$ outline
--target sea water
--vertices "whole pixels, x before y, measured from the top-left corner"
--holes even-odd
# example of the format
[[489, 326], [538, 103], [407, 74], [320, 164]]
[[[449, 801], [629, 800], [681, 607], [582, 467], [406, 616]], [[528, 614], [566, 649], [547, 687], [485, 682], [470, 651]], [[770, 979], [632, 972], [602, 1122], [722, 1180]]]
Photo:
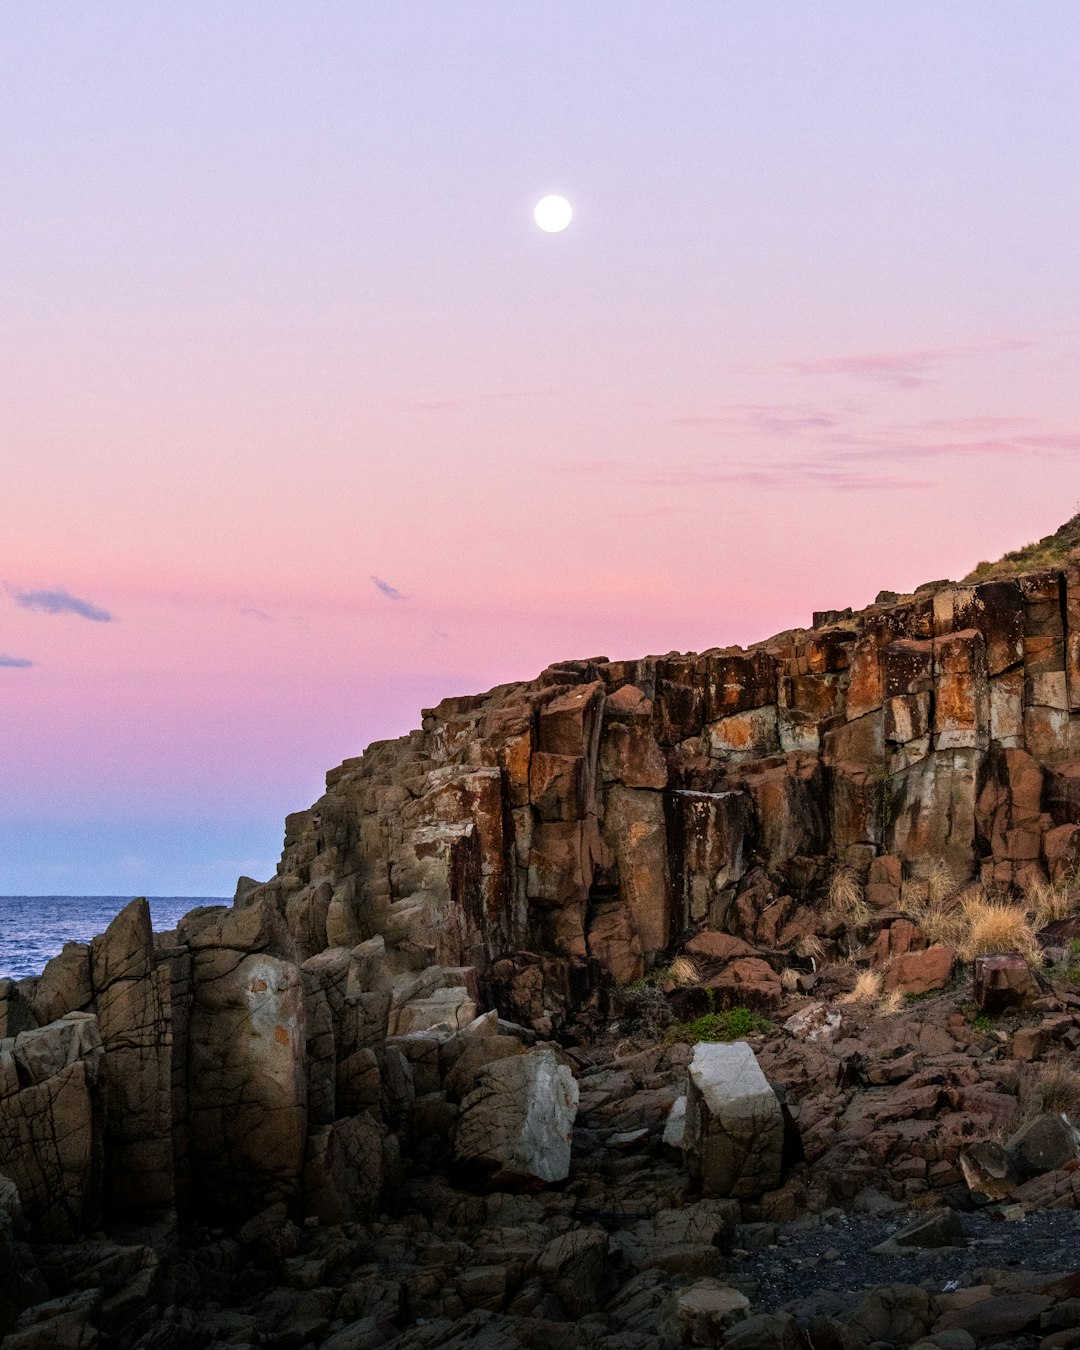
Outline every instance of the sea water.
[[[0, 896], [0, 978], [18, 978], [39, 973], [49, 959], [60, 952], [66, 941], [86, 942], [103, 931], [133, 896]], [[218, 897], [148, 897], [154, 930], [171, 930], [185, 913], [201, 905], [231, 904], [231, 900]]]

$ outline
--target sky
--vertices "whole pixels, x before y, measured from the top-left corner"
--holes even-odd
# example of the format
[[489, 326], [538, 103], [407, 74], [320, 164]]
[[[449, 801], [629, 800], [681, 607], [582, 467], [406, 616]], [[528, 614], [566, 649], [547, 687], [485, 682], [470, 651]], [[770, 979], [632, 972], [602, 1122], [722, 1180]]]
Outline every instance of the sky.
[[[318, 798], [325, 771], [377, 739], [406, 733], [438, 698], [531, 677], [559, 658], [689, 650], [756, 640], [833, 609], [967, 570], [1054, 530], [1080, 502], [1080, 91], [1075, 72], [1080, 10], [1071, 0], [871, 3], [866, 0], [521, 0], [420, 0], [72, 5], [63, 0], [6, 0], [0, 17], [0, 713], [0, 893], [229, 895], [239, 874], [272, 875], [287, 814]], [[576, 215], [564, 233], [542, 234], [531, 209], [548, 192], [567, 196]]]

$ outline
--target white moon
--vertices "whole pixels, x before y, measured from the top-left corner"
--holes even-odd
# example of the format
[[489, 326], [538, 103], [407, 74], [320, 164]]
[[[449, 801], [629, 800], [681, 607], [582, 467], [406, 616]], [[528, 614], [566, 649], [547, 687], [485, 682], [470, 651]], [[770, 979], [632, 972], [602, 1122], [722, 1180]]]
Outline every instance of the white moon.
[[546, 232], [560, 232], [568, 226], [572, 217], [572, 207], [566, 199], [557, 195], [549, 195], [540, 200], [535, 207], [534, 216], [537, 226]]

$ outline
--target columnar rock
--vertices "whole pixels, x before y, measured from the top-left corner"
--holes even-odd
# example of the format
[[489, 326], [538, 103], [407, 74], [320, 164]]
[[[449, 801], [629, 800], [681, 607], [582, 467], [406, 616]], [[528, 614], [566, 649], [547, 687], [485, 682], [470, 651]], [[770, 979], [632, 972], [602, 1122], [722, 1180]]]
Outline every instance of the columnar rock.
[[35, 1237], [63, 1242], [97, 1225], [100, 1219], [103, 1131], [103, 1104], [100, 1075], [103, 1051], [96, 1016], [73, 1012], [47, 1026], [24, 1032], [12, 1039], [0, 1041], [0, 1170], [16, 1184], [27, 1223]]
[[573, 1124], [577, 1111], [578, 1087], [569, 1069], [558, 1063], [554, 1050], [543, 1046], [524, 1054], [494, 1061], [482, 1069], [473, 1088], [462, 1101], [454, 1138], [454, 1160], [465, 1169], [484, 1174], [494, 1186], [541, 1184], [564, 1180], [569, 1172]]
[[684, 1155], [690, 1171], [708, 1197], [754, 1197], [780, 1184], [785, 1124], [779, 1100], [763, 1074], [752, 1049], [744, 1041], [729, 1044], [705, 1043], [696, 1044], [689, 1074], [683, 1142]]
[[106, 1097], [105, 1154], [105, 1199], [109, 1211], [127, 1216], [161, 1214], [172, 1206], [174, 1195], [171, 1083], [171, 1009], [168, 967], [154, 965], [154, 946], [149, 907], [145, 899], [134, 899], [91, 944], [91, 975], [94, 1000], [104, 1053], [101, 1068]]
[[263, 899], [250, 908], [213, 914], [187, 934], [193, 957], [193, 997], [190, 1015], [188, 1062], [188, 1144], [198, 1207], [206, 1214], [243, 1215], [292, 1196], [299, 1190], [307, 1136], [306, 1028], [302, 979], [291, 938], [274, 906]]

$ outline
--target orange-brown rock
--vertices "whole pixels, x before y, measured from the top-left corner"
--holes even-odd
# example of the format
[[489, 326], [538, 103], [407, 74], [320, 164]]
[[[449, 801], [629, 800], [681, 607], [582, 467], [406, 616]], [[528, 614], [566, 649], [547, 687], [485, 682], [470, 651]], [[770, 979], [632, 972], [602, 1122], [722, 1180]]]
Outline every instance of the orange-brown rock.
[[889, 991], [895, 990], [905, 995], [919, 995], [944, 988], [950, 977], [955, 956], [951, 948], [941, 945], [935, 945], [920, 951], [911, 951], [893, 958], [884, 974], [884, 988]]

